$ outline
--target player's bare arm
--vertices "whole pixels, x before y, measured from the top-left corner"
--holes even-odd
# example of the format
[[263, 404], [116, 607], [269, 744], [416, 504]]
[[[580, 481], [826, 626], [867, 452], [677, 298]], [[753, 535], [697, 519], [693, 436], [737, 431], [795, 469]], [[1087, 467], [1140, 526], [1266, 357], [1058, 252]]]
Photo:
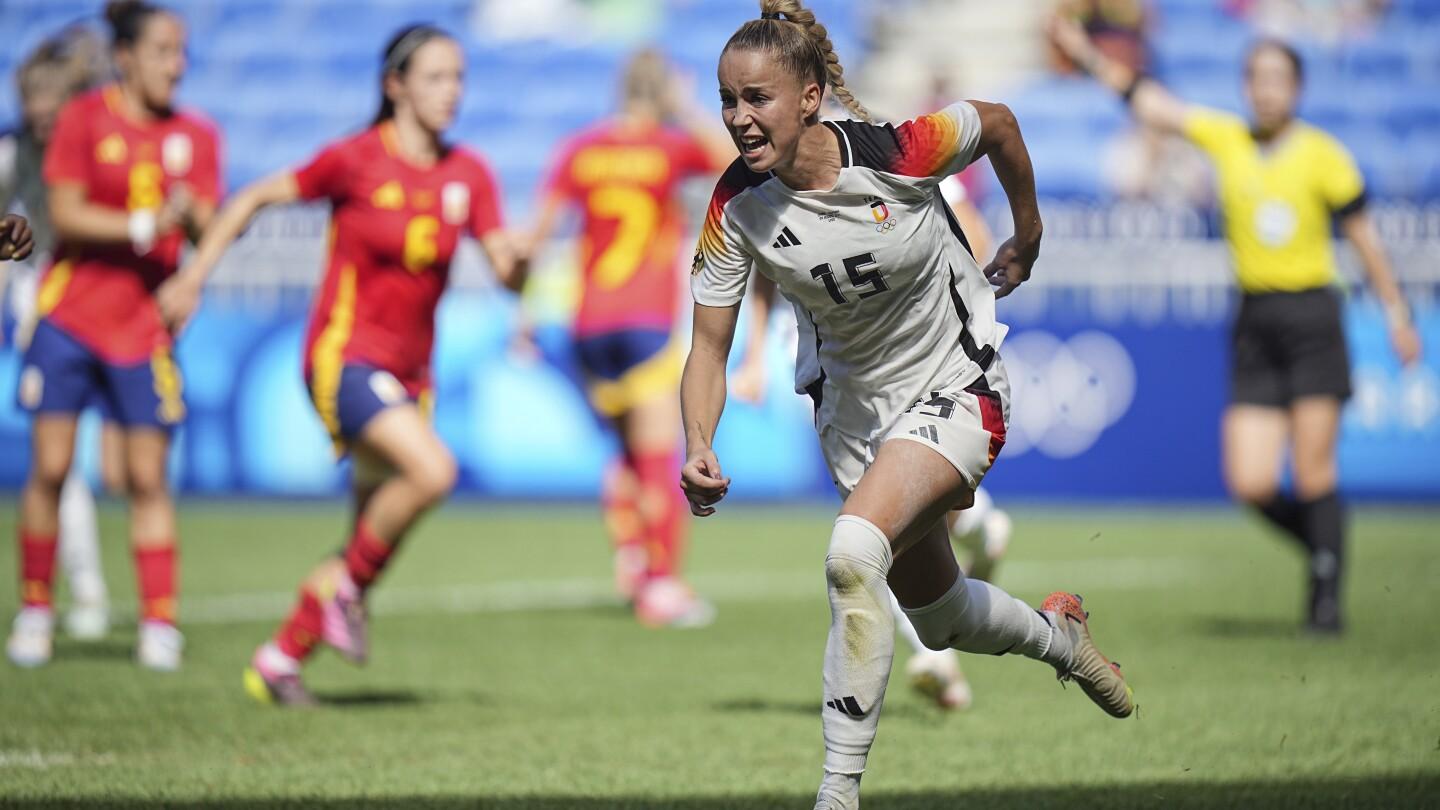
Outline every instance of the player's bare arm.
[[1031, 269], [1038, 255], [1043, 228], [1039, 212], [1032, 164], [1016, 118], [1007, 106], [979, 101], [970, 101], [980, 115], [981, 131], [974, 156], [988, 156], [1009, 201], [1014, 225], [1014, 235], [1000, 246], [994, 258], [983, 271], [995, 289], [997, 299], [1006, 296], [1030, 277]]
[[1056, 16], [1050, 20], [1048, 27], [1051, 40], [1060, 51], [1081, 69], [1127, 100], [1134, 116], [1142, 124], [1164, 132], [1178, 133], [1182, 131], [1187, 110], [1186, 103], [1172, 94], [1161, 84], [1153, 78], [1140, 74], [1101, 53], [1080, 25], [1072, 19]]
[[724, 307], [714, 307], [697, 304], [694, 309], [692, 347], [686, 362], [681, 385], [681, 399], [686, 445], [686, 461], [682, 471], [682, 487], [690, 503], [692, 513], [699, 516], [714, 514], [714, 505], [727, 494], [730, 479], [724, 476], [712, 447], [715, 432], [724, 406], [726, 395], [725, 371], [739, 314], [740, 304]]
[[285, 171], [273, 174], [242, 189], [209, 221], [194, 253], [182, 268], [157, 290], [156, 297], [163, 321], [172, 332], [181, 331], [197, 307], [204, 283], [224, 253], [244, 231], [257, 213], [267, 206], [292, 202], [299, 200], [299, 190], [293, 171]]
[[497, 278], [503, 286], [514, 292], [518, 292], [523, 288], [528, 275], [531, 252], [518, 236], [502, 230], [495, 230], [480, 238], [479, 244]]
[[1404, 365], [1409, 366], [1419, 361], [1421, 354], [1421, 340], [1411, 318], [1410, 310], [1396, 281], [1372, 219], [1362, 208], [1340, 219], [1340, 230], [1354, 246], [1371, 285], [1384, 308], [1393, 350]]

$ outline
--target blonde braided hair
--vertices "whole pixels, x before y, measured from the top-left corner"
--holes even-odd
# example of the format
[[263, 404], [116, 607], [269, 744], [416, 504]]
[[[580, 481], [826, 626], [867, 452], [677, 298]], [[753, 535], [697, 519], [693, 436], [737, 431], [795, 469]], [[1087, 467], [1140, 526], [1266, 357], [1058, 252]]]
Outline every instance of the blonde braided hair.
[[855, 97], [845, 82], [843, 67], [823, 24], [819, 23], [814, 14], [797, 0], [760, 0], [761, 18], [744, 23], [729, 40], [724, 49], [761, 50], [772, 52], [779, 62], [794, 75], [802, 79], [812, 79], [823, 88], [828, 86], [835, 98], [856, 118], [869, 122], [873, 120], [869, 112]]

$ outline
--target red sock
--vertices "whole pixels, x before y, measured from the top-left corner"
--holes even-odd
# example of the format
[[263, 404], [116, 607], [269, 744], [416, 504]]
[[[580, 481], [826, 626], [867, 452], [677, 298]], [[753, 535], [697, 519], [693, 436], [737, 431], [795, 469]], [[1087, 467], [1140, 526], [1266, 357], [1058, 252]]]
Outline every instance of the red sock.
[[647, 577], [673, 576], [678, 570], [684, 544], [686, 526], [685, 511], [681, 506], [683, 497], [678, 485], [680, 465], [676, 456], [671, 453], [639, 455], [634, 458], [634, 466], [640, 481], [641, 495], [645, 505], [642, 514], [646, 519], [647, 546], [649, 557]]
[[19, 534], [20, 568], [22, 606], [48, 608], [52, 606], [52, 588], [58, 544], [56, 535], [36, 535], [21, 530]]
[[606, 472], [602, 496], [602, 506], [605, 522], [615, 548], [642, 545], [644, 540], [645, 531], [636, 500], [637, 476], [633, 468], [627, 464], [615, 464]]
[[344, 552], [344, 559], [347, 570], [353, 582], [363, 590], [373, 583], [387, 563], [394, 551], [395, 545], [387, 544], [374, 535], [362, 520], [357, 520], [355, 531]]
[[323, 621], [321, 604], [316, 596], [308, 590], [302, 588], [297, 603], [289, 616], [274, 636], [274, 642], [284, 654], [294, 659], [302, 661], [310, 655], [320, 642]]
[[142, 621], [157, 621], [174, 625], [176, 617], [176, 548], [173, 542], [167, 546], [150, 548], [135, 548], [134, 559], [138, 577]]

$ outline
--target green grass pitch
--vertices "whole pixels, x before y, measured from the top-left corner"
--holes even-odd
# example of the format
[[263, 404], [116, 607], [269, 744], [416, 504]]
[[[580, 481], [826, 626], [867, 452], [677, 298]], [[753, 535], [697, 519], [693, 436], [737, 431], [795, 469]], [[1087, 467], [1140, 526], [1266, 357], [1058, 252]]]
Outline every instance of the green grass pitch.
[[[705, 630], [656, 632], [639, 628], [609, 593], [608, 548], [594, 510], [578, 507], [453, 504], [426, 520], [374, 595], [373, 663], [358, 670], [323, 651], [308, 672], [309, 684], [329, 705], [302, 713], [253, 706], [240, 689], [240, 671], [254, 646], [270, 633], [302, 572], [339, 541], [345, 517], [341, 504], [182, 503], [182, 616], [189, 646], [184, 672], [169, 676], [140, 671], [132, 662], [133, 620], [102, 643], [58, 642], [55, 663], [37, 672], [0, 665], [0, 806], [259, 806], [557, 808], [808, 808], [820, 774], [820, 660], [828, 618], [821, 570], [830, 512], [733, 506], [694, 526], [692, 566], [696, 583], [719, 603], [719, 622]], [[977, 701], [971, 712], [943, 717], [908, 691], [898, 662], [866, 781], [865, 808], [1440, 807], [1440, 511], [1375, 507], [1355, 514], [1349, 633], [1340, 641], [1309, 640], [1295, 632], [1302, 598], [1299, 556], [1232, 509], [1091, 509], [1015, 506], [1016, 535], [998, 582], [1033, 603], [1059, 587], [1083, 593], [1100, 647], [1125, 665], [1142, 709], [1135, 720], [1111, 720], [1038, 663], [1016, 658], [966, 657]], [[109, 577], [119, 610], [134, 604], [122, 509], [106, 506], [101, 515]], [[13, 543], [0, 543], [0, 606], [15, 605]], [[0, 509], [0, 534], [14, 536], [14, 502]]]

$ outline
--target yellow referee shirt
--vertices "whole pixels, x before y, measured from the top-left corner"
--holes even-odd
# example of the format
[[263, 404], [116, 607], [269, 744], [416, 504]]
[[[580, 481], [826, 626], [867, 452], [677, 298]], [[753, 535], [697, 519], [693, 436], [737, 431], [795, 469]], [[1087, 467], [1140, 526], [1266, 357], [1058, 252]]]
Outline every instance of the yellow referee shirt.
[[1221, 214], [1239, 285], [1246, 292], [1298, 291], [1331, 285], [1337, 277], [1331, 237], [1331, 218], [1358, 209], [1364, 203], [1364, 181], [1348, 151], [1333, 136], [1300, 121], [1292, 122], [1287, 133], [1263, 149], [1253, 138], [1246, 120], [1229, 113], [1194, 106], [1186, 116], [1183, 134], [1205, 152], [1215, 166]]

